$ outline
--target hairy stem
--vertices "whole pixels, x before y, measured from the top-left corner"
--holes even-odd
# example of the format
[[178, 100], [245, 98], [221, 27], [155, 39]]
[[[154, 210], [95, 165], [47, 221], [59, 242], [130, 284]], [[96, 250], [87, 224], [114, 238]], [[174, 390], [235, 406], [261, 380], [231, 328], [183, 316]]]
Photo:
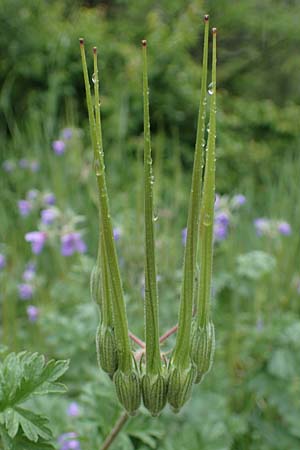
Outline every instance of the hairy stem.
[[179, 361], [183, 366], [187, 366], [189, 362], [189, 352], [191, 333], [191, 326], [195, 284], [196, 266], [196, 260], [198, 244], [198, 237], [199, 219], [201, 195], [203, 160], [202, 151], [204, 142], [205, 124], [206, 93], [207, 77], [208, 41], [208, 31], [209, 23], [208, 16], [204, 16], [205, 25], [203, 59], [201, 88], [195, 151], [191, 190], [189, 203], [187, 227], [187, 236], [184, 256], [183, 271], [183, 277], [178, 325], [178, 332], [174, 352], [173, 360], [176, 365]]
[[198, 294], [197, 321], [198, 325], [204, 326], [208, 320], [209, 314], [210, 299], [211, 293], [212, 268], [213, 258], [213, 238], [214, 216], [215, 188], [215, 149], [216, 127], [216, 33], [216, 28], [213, 29], [212, 79], [210, 112], [209, 127], [209, 132], [206, 153], [206, 160], [202, 203], [200, 223], [200, 238], [201, 242], [200, 259], [200, 282]]
[[149, 111], [149, 95], [147, 65], [147, 44], [145, 40], [142, 41], [143, 67], [143, 91], [144, 113], [144, 210], [145, 232], [145, 313], [146, 373], [160, 373], [161, 365], [159, 343], [159, 333], [158, 300], [156, 272], [154, 234], [153, 192], [153, 179], [152, 164]]
[[100, 449], [101, 450], [106, 450], [109, 448], [120, 432], [129, 418], [128, 414], [125, 412], [120, 415], [120, 416], [109, 434], [106, 438], [103, 444]]

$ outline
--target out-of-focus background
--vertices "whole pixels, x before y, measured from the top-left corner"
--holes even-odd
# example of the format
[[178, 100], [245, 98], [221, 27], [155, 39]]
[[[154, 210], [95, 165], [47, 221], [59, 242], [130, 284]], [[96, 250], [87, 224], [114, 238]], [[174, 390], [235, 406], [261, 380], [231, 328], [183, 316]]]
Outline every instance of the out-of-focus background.
[[[130, 422], [115, 442], [113, 449], [216, 450], [296, 450], [300, 448], [300, 270], [299, 133], [300, 113], [299, 2], [291, 0], [200, 1], [164, 0], [156, 1], [0, 0], [0, 160], [1, 182], [0, 261], [1, 352], [26, 350], [39, 351], [48, 357], [72, 359], [64, 381], [70, 389], [64, 397], [52, 396], [34, 406], [50, 418], [56, 438], [72, 431], [77, 450], [98, 449], [119, 415], [120, 409], [111, 383], [97, 368], [94, 339], [97, 323], [96, 309], [89, 297], [89, 275], [96, 258], [98, 221], [95, 180], [93, 170], [78, 38], [85, 37], [89, 66], [92, 74], [92, 46], [98, 46], [101, 83], [101, 102], [106, 168], [114, 229], [127, 304], [130, 329], [143, 338], [143, 230], [142, 165], [143, 143], [141, 63], [140, 40], [148, 39], [151, 122], [155, 177], [155, 196], [157, 255], [161, 333], [177, 321], [188, 195], [190, 187], [201, 76], [203, 15], [209, 12], [211, 25], [218, 27], [217, 189], [215, 221], [215, 255], [212, 311], [217, 334], [217, 346], [214, 366], [201, 385], [194, 388], [192, 399], [176, 417], [167, 408], [159, 418], [153, 419], [144, 411]], [[61, 437], [57, 448], [67, 450], [69, 445]], [[167, 351], [175, 341], [173, 336], [164, 347]]]

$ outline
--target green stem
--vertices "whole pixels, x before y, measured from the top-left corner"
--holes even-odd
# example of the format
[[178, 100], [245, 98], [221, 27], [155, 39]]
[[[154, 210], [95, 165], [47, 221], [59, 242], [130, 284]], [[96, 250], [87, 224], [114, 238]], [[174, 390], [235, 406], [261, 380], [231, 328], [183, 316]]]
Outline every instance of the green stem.
[[99, 99], [99, 86], [97, 64], [97, 53], [94, 47], [94, 62], [96, 70], [93, 76], [93, 80], [95, 85], [96, 111], [96, 120], [94, 115], [87, 67], [83, 40], [80, 40], [80, 44], [88, 110], [90, 124], [92, 145], [94, 152], [94, 163], [99, 194], [99, 199], [101, 228], [103, 231], [103, 241], [106, 254], [108, 271], [112, 292], [111, 296], [113, 313], [114, 317], [115, 333], [117, 343], [119, 363], [119, 368], [124, 372], [130, 371], [132, 365], [126, 312], [123, 292], [114, 239], [113, 236], [113, 230], [110, 216], [109, 205], [106, 183], [102, 140], [100, 110]]
[[146, 351], [146, 369], [147, 373], [159, 373], [161, 368], [159, 341], [159, 328], [158, 305], [157, 282], [156, 276], [154, 228], [153, 205], [153, 178], [151, 148], [149, 108], [149, 95], [147, 65], [147, 44], [144, 39], [142, 42], [143, 64], [143, 91], [144, 113], [144, 209], [145, 231], [145, 329]]
[[200, 241], [201, 245], [200, 258], [200, 282], [197, 306], [198, 306], [197, 321], [198, 325], [204, 326], [209, 318], [209, 313], [211, 290], [213, 255], [213, 238], [214, 216], [215, 190], [215, 149], [216, 127], [216, 37], [217, 31], [213, 27], [213, 44], [212, 67], [212, 90], [210, 106], [209, 133], [206, 152], [206, 160], [204, 180], [201, 214], [200, 223]]
[[183, 267], [183, 278], [178, 326], [178, 331], [174, 353], [174, 362], [182, 361], [183, 365], [187, 365], [189, 360], [189, 353], [193, 304], [195, 287], [196, 261], [198, 246], [199, 232], [198, 234], [201, 194], [203, 163], [203, 151], [205, 128], [206, 104], [207, 78], [208, 43], [209, 19], [207, 14], [204, 19], [205, 23], [201, 88], [196, 140], [194, 161], [191, 190], [189, 204], [187, 228], [187, 235]]

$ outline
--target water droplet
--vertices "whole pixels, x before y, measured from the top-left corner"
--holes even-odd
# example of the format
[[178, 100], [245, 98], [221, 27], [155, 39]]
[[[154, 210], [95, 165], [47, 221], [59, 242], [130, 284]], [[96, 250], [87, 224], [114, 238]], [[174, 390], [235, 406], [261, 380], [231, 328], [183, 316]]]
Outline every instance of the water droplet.
[[155, 223], [158, 219], [158, 216], [156, 215], [153, 216], [153, 220]]
[[95, 83], [96, 83], [96, 76], [95, 72], [92, 76], [92, 82]]
[[211, 82], [208, 87], [208, 94], [211, 95], [213, 94], [213, 83]]
[[153, 186], [154, 182], [154, 178], [153, 174], [150, 178], [150, 182]]
[[97, 159], [95, 160], [94, 161], [94, 169], [96, 173], [96, 176], [100, 176], [100, 174], [101, 174], [99, 161]]

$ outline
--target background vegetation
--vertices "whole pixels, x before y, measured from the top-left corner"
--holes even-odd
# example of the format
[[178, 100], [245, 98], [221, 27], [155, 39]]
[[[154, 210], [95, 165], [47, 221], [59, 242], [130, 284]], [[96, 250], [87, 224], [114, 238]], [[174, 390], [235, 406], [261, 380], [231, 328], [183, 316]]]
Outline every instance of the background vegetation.
[[[183, 250], [181, 233], [186, 224], [187, 201], [190, 184], [201, 73], [202, 19], [204, 12], [210, 14], [212, 24], [218, 27], [218, 80], [217, 190], [221, 196], [218, 212], [226, 215], [226, 224], [216, 236], [213, 313], [217, 334], [217, 350], [213, 370], [194, 391], [192, 399], [177, 417], [167, 410], [155, 420], [143, 412], [128, 424], [114, 445], [114, 449], [297, 450], [300, 444], [300, 359], [300, 282], [299, 261], [300, 237], [299, 174], [300, 60], [296, 57], [300, 44], [298, 29], [300, 6], [298, 1], [246, 0], [239, 2], [190, 0], [91, 1], [1, 0], [0, 5], [0, 71], [1, 195], [0, 254], [1, 358], [11, 351], [29, 350], [44, 353], [47, 358], [70, 359], [70, 367], [63, 379], [69, 390], [64, 396], [53, 395], [45, 400], [29, 399], [28, 406], [49, 416], [56, 441], [64, 433], [77, 433], [73, 438], [81, 450], [98, 449], [120, 413], [111, 382], [97, 369], [94, 340], [97, 323], [96, 310], [89, 297], [89, 275], [96, 257], [97, 229], [96, 188], [93, 173], [78, 38], [84, 36], [87, 48], [97, 45], [100, 57], [103, 129], [110, 197], [131, 330], [143, 337], [143, 234], [142, 211], [142, 101], [140, 40], [146, 37], [149, 44], [149, 73], [157, 216], [156, 224], [161, 320], [161, 332], [176, 323]], [[31, 248], [29, 233], [38, 230], [41, 248]], [[69, 248], [72, 255], [66, 255], [66, 236], [73, 234]], [[56, 445], [60, 449], [72, 448], [60, 438]], [[238, 202], [236, 194], [242, 194], [246, 200]]]

